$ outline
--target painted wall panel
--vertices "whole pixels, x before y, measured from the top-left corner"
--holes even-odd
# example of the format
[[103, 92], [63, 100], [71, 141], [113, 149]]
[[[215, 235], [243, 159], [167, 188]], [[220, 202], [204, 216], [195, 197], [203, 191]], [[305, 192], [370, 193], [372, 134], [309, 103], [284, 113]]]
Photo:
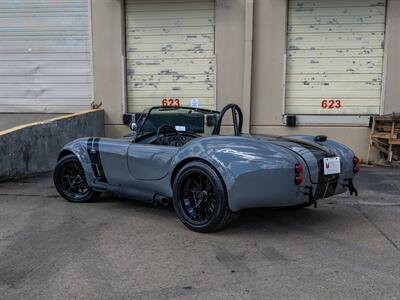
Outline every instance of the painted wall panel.
[[379, 7], [385, 5], [385, 1], [381, 0], [336, 0], [332, 1], [330, 0], [326, 1], [316, 0], [290, 0], [289, 3], [289, 8], [304, 8], [327, 7]]
[[44, 0], [38, 1], [22, 0], [20, 1], [1, 1], [0, 6], [0, 112], [41, 112], [64, 113], [73, 112], [89, 108], [92, 101], [92, 75], [90, 42], [89, 9], [87, 0]]
[[149, 20], [145, 19], [141, 19], [133, 21], [134, 20], [128, 19], [127, 22], [128, 28], [133, 27], [153, 27], [151, 26], [158, 27], [176, 27], [177, 25], [182, 26], [212, 26], [215, 22], [215, 18], [211, 17], [206, 18], [202, 17], [192, 18], [180, 18], [178, 15], [175, 19], [171, 18], [165, 19], [154, 19], [149, 25]]
[[151, 1], [151, 3], [137, 1], [129, 6], [127, 11], [132, 12], [147, 12], [150, 7], [152, 11], [171, 11], [171, 10], [175, 11], [198, 10], [214, 10], [214, 3], [211, 1], [199, 1], [173, 1], [167, 2]]
[[[320, 57], [328, 58], [332, 58], [355, 57], [375, 57], [382, 58], [383, 54], [383, 49], [361, 48], [363, 49], [324, 49], [316, 50], [312, 52], [314, 59], [315, 57], [322, 58]], [[310, 58], [310, 50], [291, 50], [287, 53], [288, 58]]]
[[[353, 7], [342, 7], [336, 2], [331, 1], [332, 7], [315, 7], [309, 8], [305, 7], [289, 8], [289, 18], [306, 17], [308, 16], [317, 19], [321, 17], [352, 16], [360, 18], [368, 18], [372, 16], [383, 16], [385, 13], [385, 6], [366, 6], [369, 4], [365, 3], [365, 6]], [[352, 2], [351, 0], [347, 2]]]
[[150, 27], [143, 27], [131, 28], [129, 32], [128, 31], [127, 36], [140, 34], [142, 36], [150, 35], [151, 36], [156, 35], [160, 35], [183, 34], [213, 34], [214, 31], [212, 27], [208, 26], [189, 26], [185, 27], [172, 27], [168, 28]]
[[149, 74], [151, 75], [140, 75], [128, 76], [129, 83], [143, 83], [155, 81], [165, 83], [173, 83], [178, 81], [181, 83], [186, 83], [196, 82], [203, 83], [201, 82], [207, 83], [208, 81], [213, 82], [215, 81], [215, 75], [193, 74], [188, 74], [182, 75], [178, 74], [162, 75], [155, 75]]
[[292, 20], [291, 24], [296, 25], [313, 25], [320, 24], [324, 25], [335, 24], [361, 24], [380, 23], [382, 20], [382, 15], [361, 16], [347, 15], [341, 15], [337, 16], [325, 16], [321, 17], [301, 16], [292, 16]]
[[[192, 59], [201, 58], [206, 58], [213, 59], [214, 57], [214, 49], [206, 50], [203, 48], [201, 52], [199, 51], [173, 51], [175, 52], [167, 51], [162, 51], [164, 52], [156, 51], [151, 52], [145, 51], [147, 52], [141, 51], [143, 52], [136, 51], [127, 53], [127, 56], [128, 60], [137, 59], [152, 59], [175, 58], [194, 58]], [[135, 49], [134, 46], [133, 49]]]
[[293, 24], [288, 27], [288, 33], [296, 32], [297, 33], [313, 33], [318, 32], [316, 33], [327, 32], [327, 33], [334, 32], [338, 33], [341, 32], [377, 32], [384, 31], [386, 25], [382, 23], [363, 23], [361, 24], [349, 24], [329, 24], [321, 25], [323, 24], [313, 25], [312, 24], [306, 25], [297, 25]]
[[297, 1], [291, 0], [289, 3], [288, 22], [285, 113], [293, 114], [380, 114], [385, 28], [385, 3], [381, 1], [366, 0], [336, 1], [319, 0], [315, 1]]
[[215, 40], [214, 36], [215, 14], [215, 1], [207, 0], [178, 1], [158, 0], [145, 1], [135, 0], [126, 0], [126, 40], [127, 62], [127, 86], [128, 112], [139, 112], [148, 106], [161, 105], [164, 98], [180, 99], [180, 105], [190, 105], [190, 98], [197, 98], [200, 102], [200, 107], [215, 108]]

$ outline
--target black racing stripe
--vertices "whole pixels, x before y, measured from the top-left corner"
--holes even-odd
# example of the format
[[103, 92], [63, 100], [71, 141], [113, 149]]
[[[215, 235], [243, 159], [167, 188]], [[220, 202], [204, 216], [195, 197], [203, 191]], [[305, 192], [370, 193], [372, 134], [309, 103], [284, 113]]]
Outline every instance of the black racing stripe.
[[103, 165], [101, 160], [100, 149], [100, 138], [97, 138], [93, 140], [94, 148], [95, 149], [97, 154], [98, 166], [101, 178], [102, 178], [102, 180], [106, 182], [107, 181], [106, 179], [104, 170]]
[[93, 148], [97, 151], [99, 151], [99, 146], [100, 138], [95, 138], [93, 141]]
[[100, 154], [99, 146], [100, 138], [90, 138], [88, 141], [88, 151], [92, 166], [93, 171], [97, 179], [104, 182], [107, 182], [102, 164]]
[[92, 148], [92, 146], [93, 138], [89, 138], [87, 142], [87, 149], [89, 152]]
[[98, 174], [95, 161], [95, 156], [93, 152], [93, 139], [95, 138], [89, 138], [87, 142], [87, 150], [91, 164], [93, 172], [94, 172], [96, 179], [98, 176]]
[[308, 149], [314, 156], [318, 163], [318, 179], [317, 186], [315, 190], [314, 198], [317, 199], [327, 198], [328, 197], [334, 195], [338, 182], [339, 174], [325, 175], [324, 173], [323, 158], [328, 157], [333, 157], [333, 154], [329, 154], [323, 151], [314, 149]]

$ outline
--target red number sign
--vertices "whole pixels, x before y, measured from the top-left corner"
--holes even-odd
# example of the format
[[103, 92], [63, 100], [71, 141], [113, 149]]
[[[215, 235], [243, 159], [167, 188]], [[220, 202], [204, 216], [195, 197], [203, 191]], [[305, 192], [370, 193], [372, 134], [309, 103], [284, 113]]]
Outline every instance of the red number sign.
[[342, 105], [341, 100], [322, 100], [321, 103], [321, 107], [324, 109], [338, 109], [342, 107]]
[[165, 99], [162, 99], [161, 103], [163, 107], [179, 107], [180, 105], [180, 99], [171, 99], [173, 98], [168, 99], [164, 98]]

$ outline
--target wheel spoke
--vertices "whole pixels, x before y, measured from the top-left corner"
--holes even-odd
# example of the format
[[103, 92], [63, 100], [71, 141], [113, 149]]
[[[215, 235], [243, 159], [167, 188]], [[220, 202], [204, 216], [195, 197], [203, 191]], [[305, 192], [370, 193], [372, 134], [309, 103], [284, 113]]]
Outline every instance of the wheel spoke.
[[213, 189], [213, 188], [210, 182], [207, 180], [205, 184], [205, 188], [208, 193], [209, 195], [210, 193]]
[[199, 186], [202, 190], [203, 188], [203, 179], [201, 175], [198, 176], [199, 182]]
[[201, 181], [196, 180], [193, 178], [192, 177], [192, 181], [196, 187], [201, 188]]
[[182, 207], [187, 216], [193, 221], [202, 223], [204, 222], [208, 222], [213, 215], [215, 211], [215, 203], [216, 199], [214, 191], [214, 186], [209, 177], [204, 174], [195, 173], [197, 174], [189, 174], [182, 186], [182, 197], [181, 199]]
[[71, 162], [66, 164], [61, 172], [60, 179], [60, 184], [65, 193], [73, 198], [79, 198], [85, 195], [89, 190], [84, 173], [83, 169], [79, 163], [75, 162]]

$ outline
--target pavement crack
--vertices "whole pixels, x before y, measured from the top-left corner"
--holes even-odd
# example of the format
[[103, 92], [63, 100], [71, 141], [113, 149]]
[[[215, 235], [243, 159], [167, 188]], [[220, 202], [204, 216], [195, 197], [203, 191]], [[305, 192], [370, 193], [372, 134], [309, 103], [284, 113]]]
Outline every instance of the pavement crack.
[[377, 224], [373, 222], [365, 212], [358, 206], [356, 206], [356, 208], [365, 219], [381, 234], [399, 253], [400, 251], [400, 247], [384, 232]]

